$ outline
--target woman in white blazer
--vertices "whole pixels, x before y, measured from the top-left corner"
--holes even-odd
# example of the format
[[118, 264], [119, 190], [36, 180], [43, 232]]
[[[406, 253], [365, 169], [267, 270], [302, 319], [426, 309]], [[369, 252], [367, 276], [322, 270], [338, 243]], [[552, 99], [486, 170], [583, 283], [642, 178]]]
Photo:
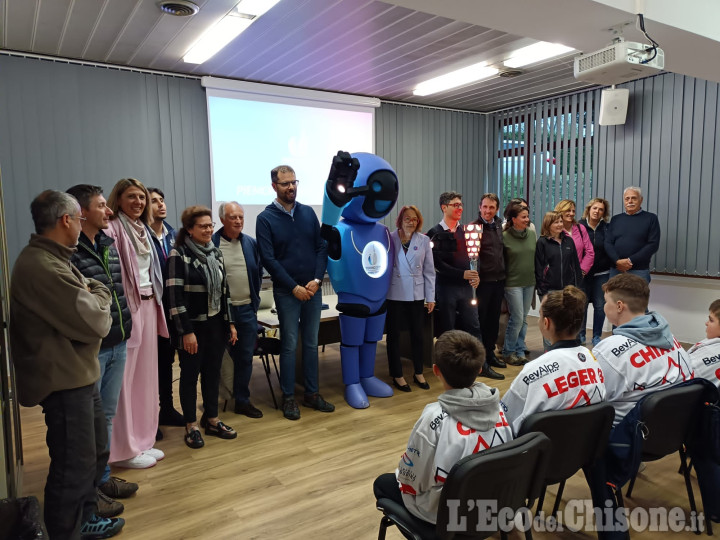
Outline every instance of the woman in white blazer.
[[425, 308], [429, 314], [433, 311], [435, 304], [435, 273], [433, 257], [429, 238], [420, 232], [423, 222], [422, 215], [416, 206], [411, 205], [402, 207], [396, 221], [397, 230], [391, 233], [394, 257], [391, 282], [387, 296], [387, 349], [389, 369], [395, 387], [402, 391], [412, 391], [402, 375], [399, 340], [400, 333], [406, 321], [410, 329], [414, 370], [413, 380], [422, 389], [429, 389], [429, 385], [423, 375], [423, 325]]

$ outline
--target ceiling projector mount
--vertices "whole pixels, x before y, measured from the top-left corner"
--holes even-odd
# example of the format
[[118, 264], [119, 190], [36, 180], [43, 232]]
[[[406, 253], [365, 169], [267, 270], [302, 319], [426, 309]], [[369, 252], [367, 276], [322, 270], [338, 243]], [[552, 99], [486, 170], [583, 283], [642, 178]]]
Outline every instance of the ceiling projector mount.
[[657, 74], [664, 69], [664, 52], [645, 30], [644, 16], [639, 11], [636, 19], [638, 28], [651, 44], [627, 41], [622, 36], [623, 28], [633, 23], [621, 23], [609, 29], [613, 35], [612, 42], [609, 46], [594, 52], [580, 55], [574, 59], [574, 77], [579, 80], [600, 85], [614, 85]]

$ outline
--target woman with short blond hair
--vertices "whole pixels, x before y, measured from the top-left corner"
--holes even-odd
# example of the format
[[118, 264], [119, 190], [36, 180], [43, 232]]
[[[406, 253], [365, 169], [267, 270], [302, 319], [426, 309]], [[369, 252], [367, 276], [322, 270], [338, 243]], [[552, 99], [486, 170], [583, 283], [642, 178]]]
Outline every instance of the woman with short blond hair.
[[[559, 212], [547, 212], [543, 219], [540, 237], [536, 245], [535, 260], [536, 289], [541, 300], [550, 292], [561, 290], [570, 285], [577, 287], [582, 283], [582, 273], [574, 243], [570, 237], [564, 233], [564, 215]], [[546, 350], [551, 345], [544, 337], [543, 339]]]
[[563, 217], [563, 223], [564, 233], [573, 240], [583, 276], [589, 272], [594, 262], [594, 249], [586, 230], [575, 221], [576, 205], [574, 200], [566, 199], [559, 202], [555, 207], [555, 211], [561, 213]]
[[[607, 254], [604, 247], [604, 243], [610, 215], [610, 205], [606, 199], [597, 197], [590, 200], [585, 207], [580, 224], [585, 227], [592, 242], [595, 254], [593, 265], [590, 270], [585, 276], [583, 287], [589, 303], [593, 304], [593, 329], [592, 346], [597, 345], [602, 338], [602, 332], [605, 319], [604, 307], [605, 303], [604, 294], [602, 287], [608, 280], [610, 276], [610, 270], [613, 266], [613, 262]], [[583, 343], [586, 337], [587, 315], [586, 313], [579, 337]]]
[[387, 296], [387, 349], [389, 369], [395, 387], [402, 391], [409, 392], [410, 388], [403, 376], [400, 355], [399, 335], [404, 325], [408, 324], [410, 329], [414, 372], [413, 379], [416, 385], [423, 389], [429, 389], [429, 385], [423, 375], [423, 333], [424, 313], [433, 311], [435, 304], [435, 273], [433, 256], [429, 238], [420, 232], [423, 222], [422, 215], [416, 205], [402, 206], [396, 221], [397, 230], [391, 233], [390, 237], [394, 248], [394, 256], [391, 281]]

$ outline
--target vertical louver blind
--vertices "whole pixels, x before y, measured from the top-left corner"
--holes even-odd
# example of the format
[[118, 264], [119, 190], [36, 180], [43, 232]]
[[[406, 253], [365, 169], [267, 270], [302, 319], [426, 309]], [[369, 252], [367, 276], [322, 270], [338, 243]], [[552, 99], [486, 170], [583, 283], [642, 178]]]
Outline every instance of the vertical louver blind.
[[492, 120], [497, 136], [495, 177], [503, 206], [513, 197], [524, 197], [530, 202], [533, 220], [540, 221], [545, 212], [554, 208], [555, 204], [564, 198], [576, 201], [577, 208], [582, 209], [585, 200], [592, 197], [594, 160], [593, 141], [598, 104], [596, 92], [589, 92], [539, 102], [493, 114]]
[[622, 194], [625, 187], [640, 186], [644, 195], [643, 209], [657, 214], [662, 228], [661, 245], [652, 265], [655, 272], [713, 277], [720, 277], [720, 132], [720, 84], [669, 73], [620, 85], [631, 90], [626, 124], [617, 126], [599, 126], [600, 90], [593, 90], [494, 113], [489, 120], [493, 133], [487, 138], [497, 159], [488, 166], [504, 202], [517, 195], [529, 199], [534, 222], [539, 223], [545, 211], [551, 210], [559, 200], [569, 198], [576, 202], [578, 219], [587, 201], [596, 196], [609, 200], [613, 215], [623, 211]]

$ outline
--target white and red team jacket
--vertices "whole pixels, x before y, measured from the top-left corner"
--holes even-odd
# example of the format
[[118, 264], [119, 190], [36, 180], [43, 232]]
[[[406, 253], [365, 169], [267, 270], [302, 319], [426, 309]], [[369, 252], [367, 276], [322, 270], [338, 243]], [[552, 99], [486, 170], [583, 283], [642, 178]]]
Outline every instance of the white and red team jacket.
[[607, 392], [606, 401], [612, 402], [615, 409], [614, 427], [627, 415], [641, 398], [651, 393], [694, 378], [694, 372], [689, 355], [675, 338], [671, 336], [672, 348], [667, 349], [645, 345], [627, 336], [614, 334], [603, 340], [592, 351], [604, 373]]
[[[448, 413], [445, 407], [438, 402], [428, 404], [424, 409], [409, 438], [406, 451], [402, 456], [396, 471], [396, 475], [405, 506], [414, 516], [431, 523], [436, 523], [441, 490], [452, 467], [463, 457], [509, 441], [513, 439], [512, 432], [499, 406], [499, 396], [495, 395], [477, 408], [468, 412], [477, 422], [478, 412], [489, 428], [483, 432], [468, 427]], [[489, 390], [483, 383], [475, 383]], [[492, 389], [493, 393], [497, 393], [497, 389]]]
[[710, 381], [720, 388], [720, 338], [713, 338], [711, 339], [706, 339], [692, 346], [688, 351], [696, 377], [700, 377]]
[[515, 434], [517, 434], [524, 420], [533, 413], [545, 411], [562, 410], [599, 403], [605, 400], [604, 374], [590, 351], [585, 346], [575, 346], [575, 341], [556, 342], [549, 351], [533, 361], [527, 363], [516, 377], [501, 401], [501, 406]]

